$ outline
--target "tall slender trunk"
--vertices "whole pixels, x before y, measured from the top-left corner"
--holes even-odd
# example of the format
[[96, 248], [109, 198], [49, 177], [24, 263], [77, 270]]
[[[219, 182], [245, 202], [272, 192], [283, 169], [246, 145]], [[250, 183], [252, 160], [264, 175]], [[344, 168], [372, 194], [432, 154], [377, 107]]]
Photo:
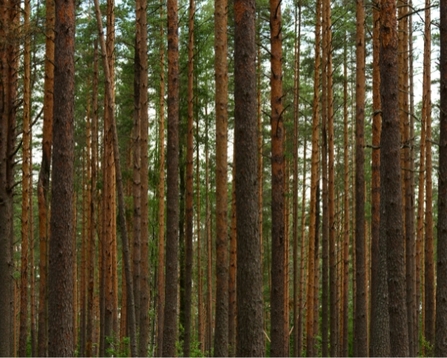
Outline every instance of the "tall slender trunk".
[[349, 203], [350, 202], [349, 189], [349, 160], [350, 156], [348, 122], [349, 118], [348, 113], [348, 83], [347, 79], [348, 63], [347, 45], [345, 43], [344, 52], [344, 89], [343, 93], [344, 99], [343, 118], [344, 116], [344, 133], [343, 137], [344, 149], [343, 157], [344, 161], [344, 176], [343, 180], [344, 192], [344, 198], [343, 243], [343, 251], [342, 256], [343, 260], [342, 275], [343, 280], [342, 287], [342, 300], [341, 304], [342, 316], [342, 326], [341, 335], [343, 338], [341, 344], [340, 356], [348, 356], [348, 349], [349, 329], [348, 325], [349, 311], [349, 260], [350, 226], [350, 213], [351, 207]]
[[431, 93], [431, 64], [430, 60], [431, 44], [431, 21], [430, 6], [431, 0], [425, 2], [426, 7], [425, 14], [424, 41], [423, 81], [423, 89], [421, 121], [420, 147], [419, 166], [418, 191], [417, 225], [416, 264], [416, 303], [422, 301], [422, 320], [421, 331], [425, 336], [424, 323], [424, 317], [425, 301], [423, 292], [423, 256], [423, 248], [425, 241], [425, 232], [424, 228], [425, 216], [425, 178], [426, 174], [425, 170], [426, 150], [426, 117], [432, 114], [427, 111], [432, 108], [430, 102]]
[[[434, 252], [433, 209], [432, 166], [432, 149], [431, 106], [430, 71], [427, 67], [427, 89], [425, 101], [426, 109], [425, 115], [426, 137], [426, 175], [425, 179], [426, 191], [425, 216], [425, 307], [425, 320], [424, 324], [425, 328], [424, 335], [427, 342], [432, 346], [435, 342], [435, 273]], [[425, 29], [425, 33], [426, 39], [423, 46], [427, 46], [425, 50], [428, 54], [424, 53], [424, 57], [429, 55], [431, 51], [431, 33], [429, 29]], [[428, 58], [428, 62], [427, 66], [430, 66], [430, 58]]]
[[[237, 239], [236, 222], [237, 218], [236, 213], [236, 198], [235, 183], [233, 180], [232, 186], [231, 209], [231, 219], [230, 240], [229, 263], [229, 279], [228, 288], [229, 292], [228, 297], [229, 302], [228, 307], [228, 335], [229, 345], [228, 352], [230, 357], [234, 357], [236, 352], [236, 317], [237, 313], [236, 300], [236, 285], [237, 251]], [[233, 150], [233, 158], [232, 175], [235, 176], [235, 154]]]
[[405, 285], [405, 244], [403, 232], [402, 209], [402, 198], [400, 164], [399, 158], [400, 152], [400, 140], [398, 102], [398, 89], [397, 46], [398, 40], [397, 35], [396, 0], [383, 0], [381, 6], [381, 44], [380, 55], [382, 119], [381, 146], [381, 201], [380, 236], [386, 238], [389, 300], [390, 330], [391, 356], [408, 356], [409, 352], [408, 330]]
[[54, 35], [55, 7], [54, 0], [46, 0], [46, 40], [45, 44], [46, 50], [45, 67], [43, 123], [42, 154], [41, 166], [39, 174], [37, 194], [38, 192], [39, 224], [39, 292], [38, 325], [38, 352], [39, 356], [46, 356], [48, 347], [47, 304], [48, 299], [47, 292], [48, 240], [49, 231], [48, 228], [49, 219], [48, 206], [48, 198], [52, 140], [53, 102], [54, 62]]
[[195, 0], [190, 0], [189, 4], [188, 39], [188, 93], [187, 112], [186, 157], [186, 190], [185, 227], [186, 231], [185, 240], [185, 270], [184, 277], [185, 281], [184, 294], [184, 327], [183, 355], [186, 357], [190, 356], [191, 336], [192, 275], [193, 259], [193, 175], [194, 163], [193, 159], [194, 149], [194, 144], [193, 140], [194, 134], [194, 39]]
[[285, 135], [283, 112], [282, 67], [282, 33], [281, 2], [277, 0], [270, 0], [271, 62], [271, 73], [270, 77], [271, 91], [271, 147], [272, 154], [271, 158], [272, 172], [272, 200], [271, 204], [272, 220], [272, 234], [271, 297], [270, 301], [271, 307], [271, 356], [288, 356], [288, 333], [285, 326], [286, 317], [285, 298], [285, 271], [286, 267], [285, 252], [286, 241], [284, 216], [285, 212], [285, 189], [284, 185], [285, 167], [284, 147]]
[[440, 138], [439, 167], [439, 183], [438, 206], [437, 267], [437, 293], [436, 300], [437, 304], [436, 309], [436, 331], [435, 350], [434, 352], [436, 356], [447, 356], [447, 346], [445, 343], [447, 339], [447, 275], [447, 268], [446, 264], [447, 256], [447, 48], [446, 44], [447, 40], [447, 4], [444, 2], [440, 2], [440, 22], [441, 44], [440, 64], [441, 78], [441, 96], [440, 111], [441, 115]]
[[388, 299], [386, 261], [386, 250], [384, 250], [386, 243], [380, 235], [380, 143], [382, 116], [381, 111], [380, 84], [380, 70], [379, 66], [380, 50], [380, 41], [379, 37], [380, 29], [380, 14], [378, 9], [373, 9], [373, 117], [373, 134], [372, 141], [373, 148], [372, 157], [372, 177], [371, 192], [372, 200], [371, 213], [372, 217], [371, 228], [371, 301], [370, 346], [369, 353], [371, 357], [378, 356], [390, 356], [389, 319], [388, 308]]
[[85, 356], [93, 356], [94, 332], [94, 328], [95, 280], [95, 246], [97, 227], [97, 210], [96, 206], [97, 202], [96, 190], [97, 176], [98, 146], [98, 43], [96, 39], [94, 42], [93, 76], [92, 87], [92, 104], [91, 127], [91, 139], [90, 137], [91, 147], [90, 174], [90, 186], [88, 214], [90, 222], [88, 232], [89, 237], [88, 242], [88, 252], [87, 257], [88, 273], [87, 278], [88, 282], [87, 293], [87, 314], [86, 337], [86, 347]]
[[165, 309], [164, 314], [163, 348], [162, 352], [163, 356], [176, 356], [177, 321], [178, 275], [178, 248], [179, 197], [178, 179], [179, 161], [179, 135], [178, 131], [179, 95], [179, 85], [178, 81], [179, 75], [178, 30], [178, 7], [177, 0], [168, 0], [167, 4], [168, 18], [168, 115], [167, 158], [167, 226], [166, 253]]
[[[299, 220], [298, 209], [298, 182], [299, 178], [298, 165], [298, 140], [299, 118], [299, 105], [300, 65], [300, 52], [301, 18], [301, 2], [298, 2], [295, 12], [295, 19], [294, 66], [294, 112], [293, 147], [293, 211], [292, 216], [293, 234], [293, 300], [294, 304], [293, 309], [293, 355], [297, 356], [301, 355], [298, 346], [300, 330], [298, 327], [300, 325], [299, 318], [299, 297], [301, 294], [299, 287], [300, 276], [298, 252], [299, 240], [299, 235], [298, 224]], [[302, 256], [299, 260], [303, 260]]]
[[365, 48], [364, 29], [365, 23], [364, 5], [363, 0], [356, 0], [356, 7], [356, 100], [356, 127], [355, 178], [355, 279], [356, 284], [355, 307], [354, 332], [354, 356], [367, 356], [368, 341], [367, 340], [367, 312], [366, 269], [365, 216], [365, 200], [364, 155], [364, 129], [365, 107]]
[[58, 0], [56, 4], [55, 40], [54, 105], [54, 123], [53, 127], [54, 141], [52, 161], [54, 169], [52, 173], [51, 206], [52, 213], [50, 222], [51, 238], [49, 248], [49, 301], [48, 306], [49, 318], [48, 325], [49, 329], [48, 352], [49, 356], [74, 356], [74, 331], [73, 320], [74, 282], [73, 271], [75, 260], [73, 243], [74, 233], [73, 219], [74, 215], [74, 92], [74, 49], [75, 27], [75, 5], [74, 1], [63, 2]]
[[137, 44], [137, 49], [139, 53], [140, 66], [139, 75], [139, 103], [141, 125], [140, 129], [141, 181], [141, 247], [140, 286], [141, 288], [139, 317], [135, 317], [139, 323], [139, 355], [144, 357], [148, 355], [150, 320], [149, 316], [150, 304], [149, 267], [149, 200], [148, 196], [149, 186], [148, 131], [149, 124], [148, 111], [148, 70], [147, 17], [147, 0], [139, 0], [137, 3], [137, 17], [136, 22], [138, 39]]
[[28, 290], [29, 280], [28, 273], [29, 265], [28, 261], [29, 257], [29, 238], [32, 228], [30, 225], [30, 184], [32, 180], [31, 175], [31, 76], [31, 62], [30, 19], [31, 8], [30, 1], [26, 0], [24, 8], [24, 25], [25, 35], [24, 56], [23, 111], [22, 136], [22, 203], [21, 226], [21, 256], [20, 279], [20, 327], [18, 356], [26, 356], [26, 352], [28, 335], [28, 319], [29, 295]]
[[312, 146], [311, 169], [311, 195], [310, 202], [309, 235], [308, 264], [307, 301], [307, 321], [306, 326], [307, 348], [307, 356], [314, 356], [316, 352], [315, 349], [314, 322], [315, 298], [315, 269], [316, 265], [315, 258], [315, 253], [317, 249], [315, 246], [315, 228], [317, 224], [316, 219], [316, 204], [319, 179], [318, 167], [319, 163], [319, 95], [320, 91], [319, 80], [320, 63], [321, 59], [320, 53], [321, 23], [320, 24], [321, 12], [321, 1], [317, 0], [316, 9], [315, 44], [314, 88], [313, 108], [312, 119]]
[[229, 282], [228, 241], [228, 227], [227, 208], [228, 204], [227, 185], [227, 176], [228, 169], [227, 160], [227, 132], [228, 110], [228, 75], [227, 52], [228, 48], [227, 39], [227, 0], [219, 0], [215, 2], [215, 70], [216, 92], [215, 96], [216, 110], [216, 278], [216, 308], [214, 354], [216, 356], [228, 356], [229, 338], [229, 312], [228, 308], [229, 304]]
[[255, 32], [255, 15], [256, 5], [254, 0], [235, 0], [234, 5], [235, 27], [235, 50], [234, 54], [235, 70], [235, 87], [234, 91], [235, 105], [235, 118], [236, 186], [237, 232], [238, 239], [237, 248], [237, 304], [238, 308], [237, 319], [237, 339], [236, 356], [242, 356], [250, 355], [257, 356], [264, 356], [263, 313], [261, 245], [259, 234], [259, 209], [257, 199], [258, 188], [257, 171], [258, 156], [257, 139], [256, 93], [256, 55]]
[[306, 285], [305, 276], [305, 246], [306, 238], [305, 231], [306, 205], [306, 185], [303, 184], [306, 183], [307, 167], [307, 138], [305, 137], [303, 146], [304, 150], [303, 164], [302, 195], [301, 208], [301, 212], [300, 253], [300, 277], [298, 289], [299, 294], [298, 301], [298, 321], [296, 329], [298, 330], [297, 337], [298, 335], [297, 348], [297, 355], [301, 355], [303, 347], [303, 320], [304, 313], [303, 315], [304, 306], [303, 308], [304, 294], [303, 289]]
[[[165, 146], [164, 142], [165, 134], [165, 107], [164, 103], [165, 99], [165, 78], [164, 74], [165, 66], [165, 54], [164, 41], [160, 41], [160, 71], [159, 116], [159, 172], [158, 195], [158, 221], [159, 225], [158, 238], [158, 251], [157, 274], [157, 347], [156, 351], [158, 356], [162, 356], [164, 320], [165, 274], [164, 270], [165, 238], [165, 178]], [[160, 23], [160, 38], [164, 37], [164, 25]], [[164, 16], [163, 6], [160, 6], [160, 17]]]

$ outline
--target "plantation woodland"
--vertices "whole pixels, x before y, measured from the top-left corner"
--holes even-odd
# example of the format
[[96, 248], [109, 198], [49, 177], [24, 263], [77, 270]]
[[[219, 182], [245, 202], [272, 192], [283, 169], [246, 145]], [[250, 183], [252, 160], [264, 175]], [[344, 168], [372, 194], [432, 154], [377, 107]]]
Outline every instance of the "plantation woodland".
[[0, 0], [0, 356], [447, 356], [447, 1], [421, 0], [91, 0]]

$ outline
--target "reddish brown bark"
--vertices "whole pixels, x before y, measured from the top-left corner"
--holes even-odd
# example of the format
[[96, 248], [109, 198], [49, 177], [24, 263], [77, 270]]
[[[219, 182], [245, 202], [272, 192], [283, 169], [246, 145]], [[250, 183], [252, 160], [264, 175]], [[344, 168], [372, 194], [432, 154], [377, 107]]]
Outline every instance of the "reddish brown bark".
[[270, 302], [271, 306], [271, 356], [288, 356], [288, 333], [285, 326], [286, 317], [285, 300], [285, 271], [286, 267], [285, 252], [285, 240], [286, 242], [284, 215], [285, 217], [285, 189], [284, 185], [285, 167], [284, 149], [285, 135], [283, 114], [282, 65], [282, 45], [281, 4], [279, 0], [270, 0], [270, 12], [271, 72], [270, 78], [271, 92], [271, 147], [272, 154], [271, 158], [272, 172], [272, 200], [271, 204], [272, 220], [272, 249]]
[[177, 328], [178, 324], [177, 320], [178, 310], [177, 306], [178, 290], [178, 244], [179, 234], [178, 230], [179, 222], [179, 192], [178, 183], [179, 161], [179, 136], [178, 132], [179, 94], [179, 80], [178, 25], [178, 7], [177, 0], [168, 0], [167, 4], [168, 28], [168, 125], [167, 148], [167, 217], [166, 260], [165, 303], [163, 341], [163, 348], [162, 352], [163, 356], [176, 356], [176, 350]]

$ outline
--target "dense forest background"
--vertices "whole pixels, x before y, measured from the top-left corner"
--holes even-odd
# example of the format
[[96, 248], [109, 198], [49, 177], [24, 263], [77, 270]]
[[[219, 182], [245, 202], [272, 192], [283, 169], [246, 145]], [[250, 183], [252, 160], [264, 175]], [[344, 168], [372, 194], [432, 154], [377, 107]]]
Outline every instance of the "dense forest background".
[[447, 303], [445, 218], [446, 170], [443, 130], [443, 65], [443, 2], [312, 0], [235, 0], [167, 0], [106, 1], [0, 0], [0, 48], [1, 67], [0, 182], [0, 336], [0, 355], [7, 356], [75, 355], [82, 356], [232, 356], [236, 355], [297, 356], [416, 356], [445, 355]]

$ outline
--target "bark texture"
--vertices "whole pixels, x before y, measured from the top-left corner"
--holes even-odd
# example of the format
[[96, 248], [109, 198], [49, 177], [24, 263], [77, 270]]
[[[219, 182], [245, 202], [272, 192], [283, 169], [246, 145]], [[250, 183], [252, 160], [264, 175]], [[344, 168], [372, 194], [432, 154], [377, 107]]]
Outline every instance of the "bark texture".
[[258, 225], [258, 213], [257, 192], [259, 184], [257, 178], [257, 127], [256, 104], [256, 68], [255, 15], [256, 5], [254, 0], [235, 0], [234, 5], [235, 35], [235, 51], [234, 55], [235, 67], [235, 140], [237, 228], [238, 241], [237, 246], [237, 341], [236, 356], [264, 356], [262, 277], [262, 267], [260, 241]]

